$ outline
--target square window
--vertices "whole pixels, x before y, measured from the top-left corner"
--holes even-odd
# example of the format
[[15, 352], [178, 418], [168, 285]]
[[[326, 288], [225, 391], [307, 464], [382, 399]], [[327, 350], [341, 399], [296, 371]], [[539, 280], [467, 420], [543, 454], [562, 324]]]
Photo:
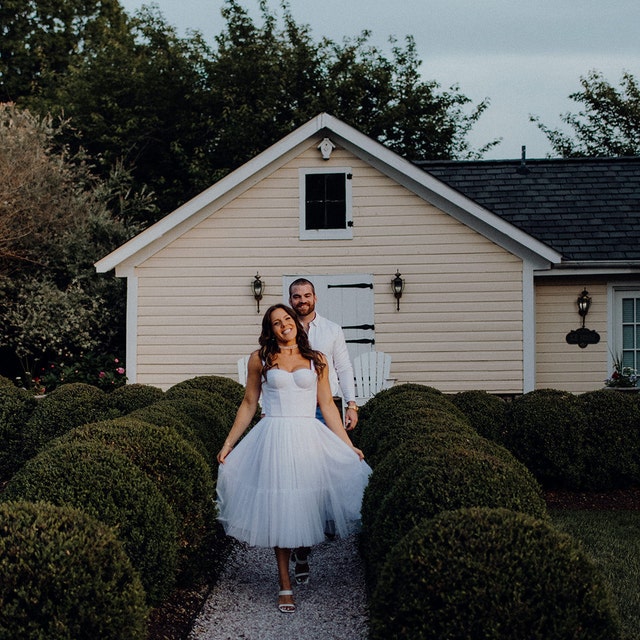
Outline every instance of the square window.
[[348, 168], [336, 168], [334, 169], [301, 169], [300, 174], [300, 239], [352, 239], [351, 218], [351, 174]]

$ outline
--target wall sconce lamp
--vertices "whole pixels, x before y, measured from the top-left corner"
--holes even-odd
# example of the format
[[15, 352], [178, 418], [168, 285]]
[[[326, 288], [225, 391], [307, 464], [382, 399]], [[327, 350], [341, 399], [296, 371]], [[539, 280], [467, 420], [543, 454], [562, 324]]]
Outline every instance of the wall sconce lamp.
[[585, 287], [579, 296], [578, 296], [577, 300], [578, 312], [582, 319], [582, 327], [586, 326], [585, 325], [585, 320], [590, 308], [591, 304], [591, 298], [588, 294], [588, 292]]
[[263, 295], [265, 286], [258, 272], [257, 272], [251, 286], [253, 295], [257, 305], [257, 313], [261, 312], [260, 311], [259, 305]]
[[582, 326], [575, 330], [570, 331], [566, 337], [567, 344], [575, 344], [584, 349], [590, 344], [598, 344], [600, 337], [597, 331], [585, 328], [585, 320], [590, 308], [592, 300], [585, 287], [578, 297], [576, 302], [579, 314], [582, 319]]
[[397, 303], [397, 309], [399, 312], [399, 303], [403, 293], [405, 282], [402, 278], [398, 269], [395, 276], [392, 280], [391, 285], [393, 294], [396, 299]]

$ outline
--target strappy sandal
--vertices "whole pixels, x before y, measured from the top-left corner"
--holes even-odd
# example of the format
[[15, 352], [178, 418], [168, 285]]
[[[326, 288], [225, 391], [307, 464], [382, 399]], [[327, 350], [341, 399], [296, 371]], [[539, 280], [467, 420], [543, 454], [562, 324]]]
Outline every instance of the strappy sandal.
[[[278, 606], [279, 611], [283, 613], [291, 613], [295, 612], [296, 608], [295, 603], [279, 603]], [[289, 589], [285, 590], [280, 590], [278, 594], [279, 597], [286, 596], [293, 596], [293, 591]]]
[[295, 549], [291, 554], [291, 561], [295, 563], [294, 573], [294, 577], [298, 585], [303, 585], [309, 583], [309, 577], [310, 573], [309, 568], [308, 557], [303, 560], [298, 559]]

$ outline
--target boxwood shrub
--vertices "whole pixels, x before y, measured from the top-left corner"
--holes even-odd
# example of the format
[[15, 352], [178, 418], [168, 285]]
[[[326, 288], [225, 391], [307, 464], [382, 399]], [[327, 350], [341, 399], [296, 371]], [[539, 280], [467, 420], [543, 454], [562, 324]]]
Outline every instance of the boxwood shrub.
[[106, 448], [99, 443], [71, 442], [47, 448], [31, 459], [12, 477], [1, 496], [3, 500], [47, 501], [56, 505], [80, 508], [115, 530], [135, 568], [139, 573], [150, 604], [158, 603], [168, 594], [175, 579], [177, 551], [177, 529], [176, 518], [164, 497], [143, 471], [122, 454]]
[[578, 400], [584, 419], [584, 426], [582, 450], [584, 458], [584, 473], [578, 485], [582, 489], [599, 491], [636, 486], [640, 483], [640, 407], [634, 395], [608, 390], [600, 390], [579, 395]]
[[[214, 464], [216, 455], [224, 442], [232, 423], [233, 417], [230, 422], [227, 412], [214, 408], [213, 404], [207, 401], [195, 400], [189, 397], [175, 397], [171, 398], [167, 396], [167, 398], [151, 406], [174, 410], [174, 415], [178, 416], [187, 426], [191, 428], [202, 442], [207, 453], [206, 458], [210, 465]], [[133, 416], [139, 417], [140, 413], [134, 412]], [[204, 394], [211, 397], [213, 394]], [[217, 470], [217, 462], [214, 466]]]
[[397, 472], [390, 489], [377, 505], [368, 502], [367, 511], [363, 510], [361, 545], [368, 581], [373, 586], [389, 549], [423, 518], [432, 517], [444, 511], [470, 507], [502, 507], [526, 513], [536, 517], [546, 517], [546, 507], [538, 484], [528, 470], [499, 445], [486, 440], [482, 448], [472, 443], [471, 447], [452, 442], [425, 452], [415, 443], [407, 443], [396, 450], [398, 461]]
[[11, 384], [0, 386], [0, 481], [8, 479], [27, 458], [26, 445], [24, 438], [24, 430], [26, 424], [36, 407], [37, 402], [32, 393]]
[[482, 436], [499, 443], [503, 443], [504, 439], [503, 433], [507, 404], [502, 398], [480, 390], [470, 390], [455, 394], [450, 397], [452, 403], [463, 412], [473, 428]]
[[530, 392], [516, 398], [509, 404], [505, 418], [505, 445], [526, 465], [545, 488], [557, 488], [574, 489], [580, 487], [581, 479], [585, 473], [583, 449], [584, 443], [584, 421], [583, 406], [577, 396], [565, 391], [547, 389]]
[[620, 638], [619, 624], [610, 597], [596, 568], [572, 538], [555, 530], [550, 524], [506, 509], [474, 508], [447, 512], [421, 522], [389, 552], [380, 580], [370, 602], [370, 640], [452, 640], [479, 638], [490, 640], [526, 639], [531, 640], [615, 640]]
[[73, 428], [89, 422], [93, 422], [116, 417], [121, 414], [118, 410], [110, 406], [107, 393], [94, 386], [83, 383], [70, 383], [59, 387], [39, 401], [37, 405], [25, 427], [25, 437], [28, 455], [32, 455], [40, 449], [46, 443]]
[[358, 445], [364, 452], [368, 462], [373, 468], [393, 452], [399, 445], [415, 436], [433, 431], [447, 431], [460, 433], [471, 437], [477, 435], [467, 420], [456, 412], [430, 406], [419, 396], [406, 395], [402, 401], [391, 400], [381, 408], [379, 417], [370, 419], [364, 424], [356, 427]]
[[231, 401], [236, 410], [243, 399], [245, 390], [244, 386], [230, 378], [219, 376], [211, 375], [209, 376], [199, 376], [183, 381], [172, 386], [167, 392], [170, 397], [179, 390], [188, 389], [195, 389], [205, 391], [212, 393], [217, 393]]
[[170, 402], [163, 400], [134, 411], [127, 415], [129, 418], [160, 426], [172, 428], [178, 433], [197, 450], [201, 453], [206, 460], [209, 460], [209, 453], [202, 440], [196, 433], [190, 424], [192, 423], [179, 408]]
[[146, 613], [145, 594], [139, 577], [112, 529], [78, 509], [55, 506], [47, 503], [11, 502], [0, 505], [0, 624], [0, 638], [63, 638], [98, 638], [102, 640], [144, 640], [146, 636]]
[[123, 454], [143, 470], [167, 500], [177, 519], [181, 565], [182, 569], [201, 552], [204, 544], [210, 541], [216, 523], [215, 490], [210, 468], [199, 452], [171, 428], [157, 426], [127, 417], [86, 425], [72, 430], [60, 438], [51, 442], [51, 447], [67, 442], [94, 442]]
[[121, 415], [126, 415], [136, 410], [150, 405], [163, 399], [164, 393], [160, 388], [149, 385], [137, 383], [133, 383], [118, 387], [108, 394], [108, 398], [110, 405], [119, 411]]

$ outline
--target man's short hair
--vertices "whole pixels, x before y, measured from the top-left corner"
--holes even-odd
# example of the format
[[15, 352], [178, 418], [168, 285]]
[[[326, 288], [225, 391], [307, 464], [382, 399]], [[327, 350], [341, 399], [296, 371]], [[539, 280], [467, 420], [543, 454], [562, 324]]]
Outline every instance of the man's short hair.
[[314, 295], [315, 295], [315, 289], [313, 283], [307, 279], [303, 278], [298, 278], [289, 285], [289, 298], [292, 294], [292, 290], [295, 286], [304, 285], [309, 285], [311, 288]]

